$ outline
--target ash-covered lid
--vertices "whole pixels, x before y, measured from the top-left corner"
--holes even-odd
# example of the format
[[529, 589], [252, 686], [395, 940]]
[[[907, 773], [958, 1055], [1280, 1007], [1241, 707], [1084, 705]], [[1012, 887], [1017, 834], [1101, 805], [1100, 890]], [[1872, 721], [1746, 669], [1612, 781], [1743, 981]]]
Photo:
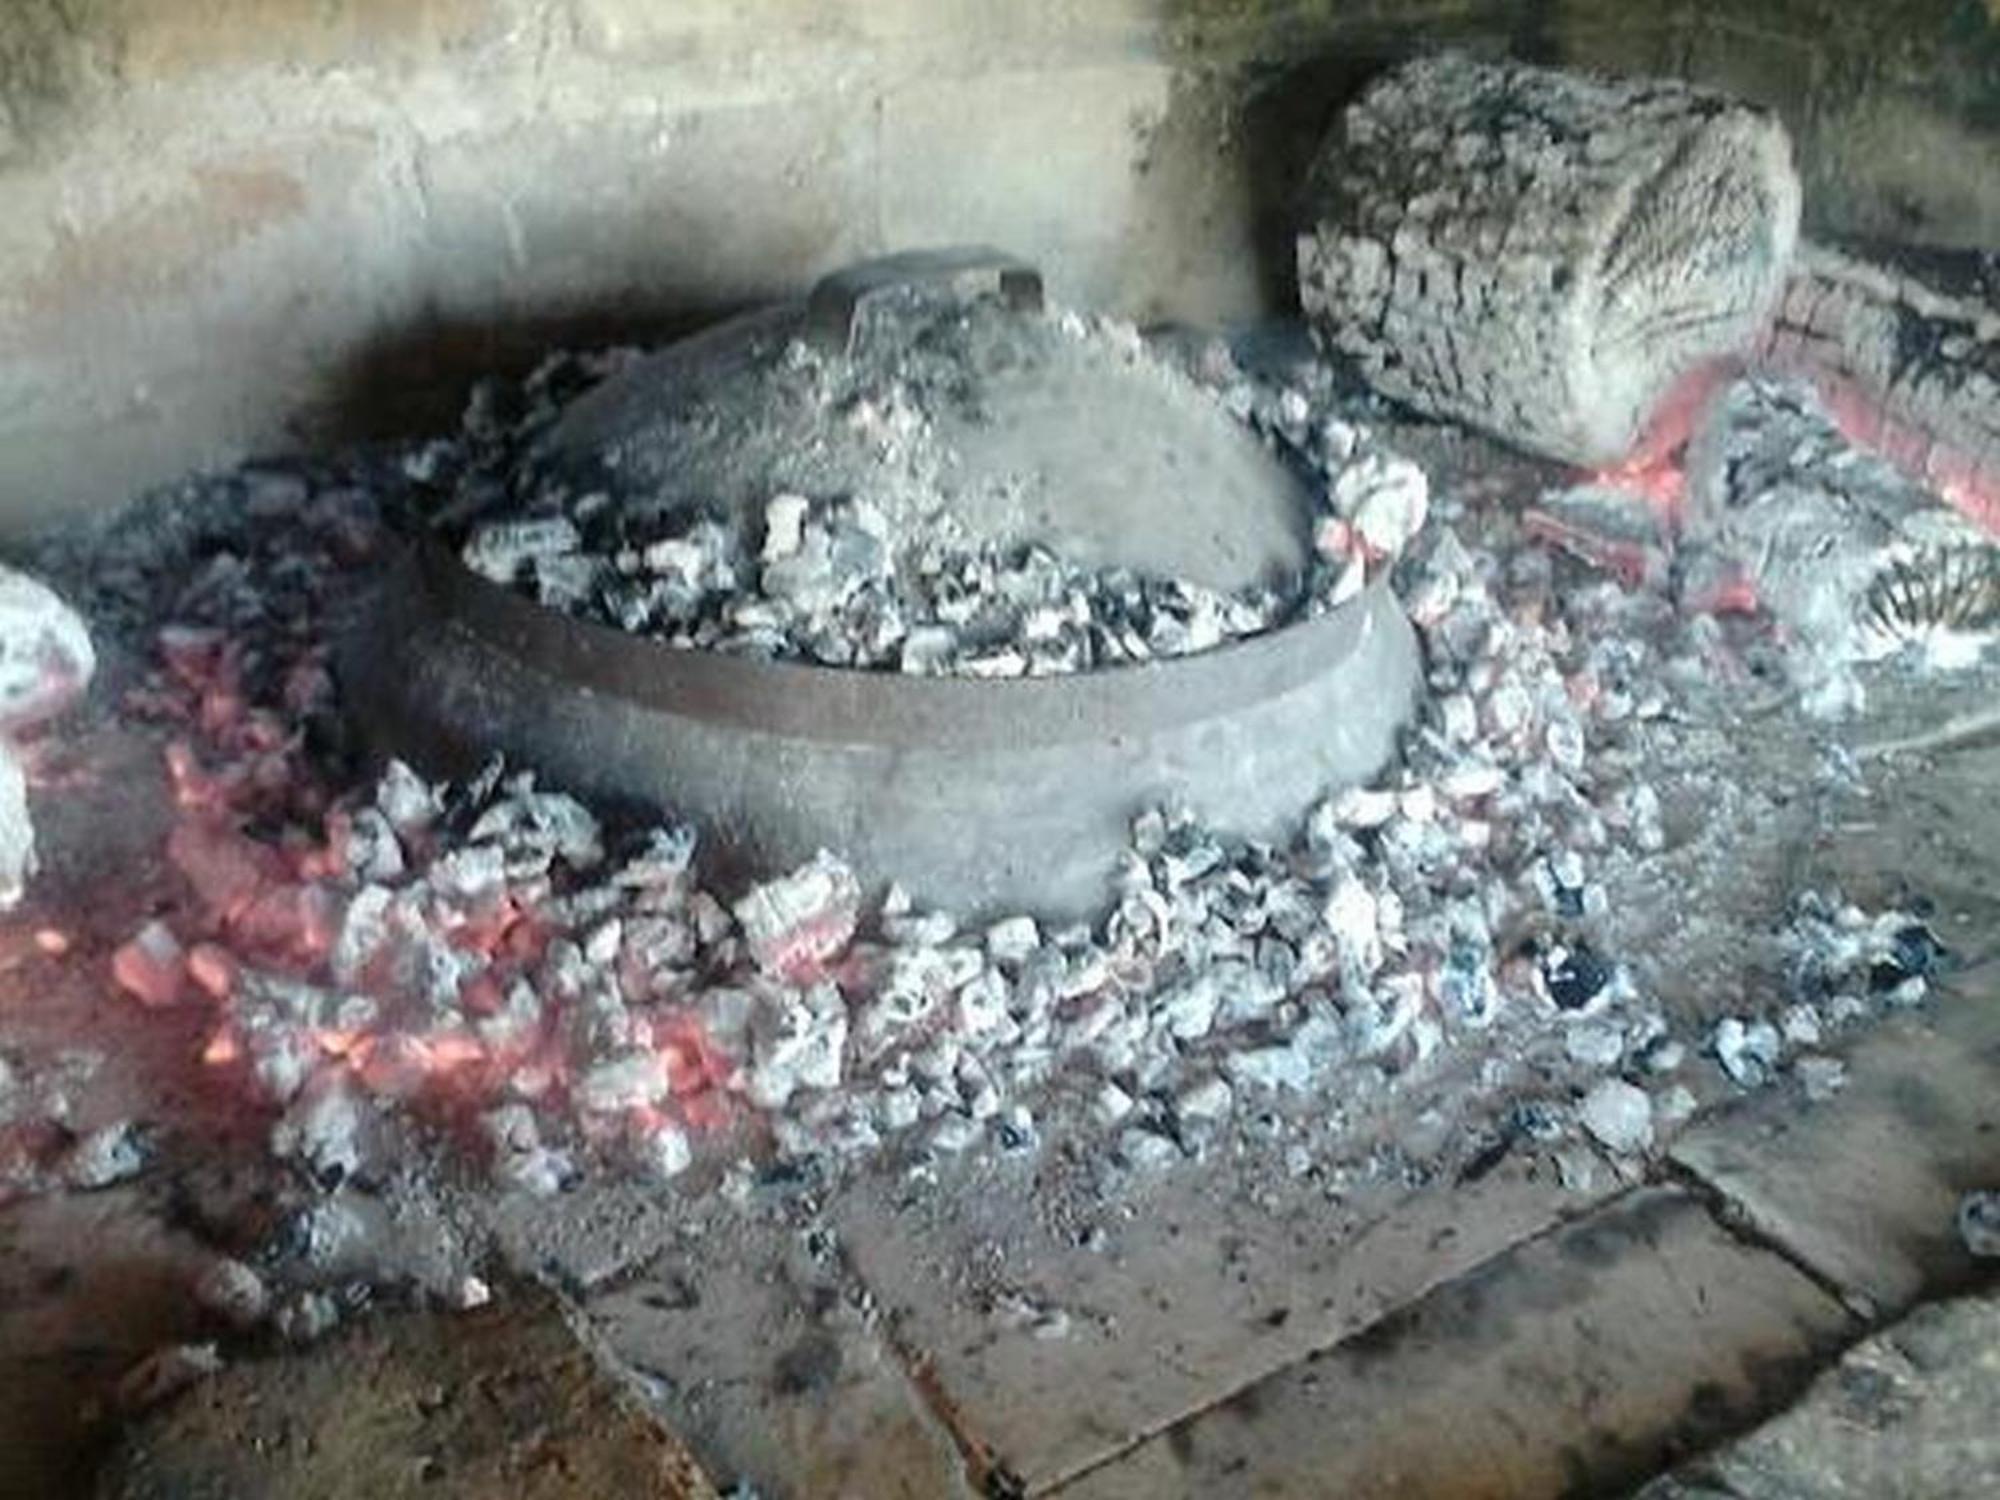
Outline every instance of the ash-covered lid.
[[742, 317], [635, 363], [574, 402], [528, 457], [532, 483], [575, 496], [600, 491], [625, 517], [706, 515], [758, 538], [774, 496], [860, 502], [882, 515], [892, 535], [933, 535], [942, 526], [970, 546], [1046, 545], [1080, 568], [1122, 568], [1226, 591], [1295, 581], [1309, 564], [1311, 502], [1304, 485], [1209, 393], [1149, 352], [1131, 329], [1042, 308], [1038, 277], [1003, 257], [954, 252], [871, 263], [822, 282], [810, 299]]

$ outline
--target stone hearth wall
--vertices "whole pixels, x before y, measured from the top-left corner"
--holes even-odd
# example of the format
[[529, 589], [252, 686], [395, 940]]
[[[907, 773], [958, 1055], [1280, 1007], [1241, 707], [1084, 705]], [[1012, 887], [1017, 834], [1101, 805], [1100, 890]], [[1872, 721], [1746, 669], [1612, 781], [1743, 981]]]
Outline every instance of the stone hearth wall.
[[2000, 246], [2000, 0], [1801, 0], [1641, 6], [1626, 0], [604, 0], [6, 0], [0, 7], [0, 532], [117, 499], [187, 468], [262, 450], [448, 423], [474, 372], [519, 366], [550, 345], [669, 334], [728, 308], [797, 290], [824, 268], [886, 248], [983, 238], [1040, 258], [1058, 296], [1150, 319], [1251, 317], [1289, 300], [1289, 193], [1308, 147], [1345, 95], [1383, 61], [1443, 39], [1548, 60], [1681, 73], [1725, 84], [1781, 108], [1801, 143], [1813, 228], [1935, 245]]

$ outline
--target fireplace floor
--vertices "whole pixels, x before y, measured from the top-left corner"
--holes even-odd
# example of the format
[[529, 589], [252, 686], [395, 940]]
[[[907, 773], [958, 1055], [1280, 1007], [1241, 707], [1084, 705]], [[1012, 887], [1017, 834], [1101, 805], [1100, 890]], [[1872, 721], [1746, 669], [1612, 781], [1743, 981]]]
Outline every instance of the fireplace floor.
[[[114, 1393], [131, 1368], [162, 1347], [219, 1342], [223, 1358], [313, 1359], [316, 1337], [408, 1304], [464, 1309], [550, 1287], [609, 1370], [691, 1446], [714, 1475], [769, 1495], [1222, 1494], [1267, 1477], [1272, 1495], [1325, 1493], [1327, 1474], [1399, 1474], [1400, 1495], [1468, 1494], [1458, 1460], [1506, 1462], [1507, 1495], [1611, 1490], [1772, 1409], [1818, 1364], [1884, 1317], [1969, 1275], [1948, 1225], [1957, 1192], [2000, 1183], [1989, 1135], [2000, 883], [2000, 746], [1974, 735], [1918, 753], [1868, 754], [1991, 706], [2000, 671], [1873, 681], [1865, 714], [1828, 724], [1751, 678], [1687, 710], [1671, 758], [1644, 767], [1684, 812], [1659, 854], [1604, 864], [1605, 931], [1670, 1036], [1686, 1043], [1691, 1119], [1657, 1120], [1650, 1150], [1617, 1152], [1583, 1129], [1543, 1130], [1536, 1107], [1585, 1095], [1599, 1078], [1549, 1027], [1503, 1024], [1387, 1075], [1338, 1076], [1310, 1100], [1241, 1118], [1189, 1160], [1138, 1169], [1058, 1109], [1035, 1152], [893, 1153], [834, 1172], [783, 1164], [732, 1174], [705, 1158], [667, 1187], [597, 1172], [555, 1197], [499, 1190], [462, 1152], [414, 1145], [368, 1181], [318, 1187], [269, 1154], [272, 1114], [200, 1059], [210, 1020], [199, 1006], [140, 1007], [107, 979], [112, 956], [145, 920], [181, 899], [164, 850], [176, 817], [156, 726], [112, 704], [144, 682], [155, 619], [142, 614], [109, 639], [94, 707], [47, 749], [34, 805], [46, 868], [0, 931], [0, 1046], [15, 1086], [61, 1123], [60, 1166], [0, 1208], [0, 1381], [34, 1394], [0, 1416], [0, 1483], [60, 1494], [129, 1415]], [[1784, 1010], [1759, 942], [1787, 920], [1796, 892], [1827, 887], [1870, 912], [1928, 901], [1929, 923], [1963, 969], [1925, 1004], [1817, 1045], [1846, 1072], [1810, 1101], [1801, 1075], [1748, 1090], [1703, 1054], [1721, 1020]], [[1508, 518], [1552, 473], [1445, 428], [1395, 432], [1457, 508], [1457, 524], [1509, 560], [1541, 555]], [[279, 1310], [245, 1309], [215, 1288], [218, 1257], [253, 1264]], [[1546, 564], [1556, 592], [1601, 582], [1579, 563]], [[337, 597], [315, 628], [338, 628]]]
[[[1569, 1193], [1510, 1163], [1476, 1180], [1368, 1190], [1336, 1208], [1319, 1195], [1263, 1201], [1214, 1175], [1156, 1185], [1095, 1216], [1117, 1225], [1094, 1249], [1076, 1245], [1048, 1173], [955, 1173], [918, 1196], [894, 1178], [863, 1181], [827, 1203], [802, 1193], [692, 1215], [612, 1183], [588, 1188], [560, 1214], [497, 1214], [499, 1328], [484, 1313], [402, 1312], [395, 1294], [310, 1351], [244, 1350], [257, 1408], [239, 1417], [207, 1395], [132, 1420], [109, 1471], [135, 1496], [145, 1475], [215, 1475], [231, 1423], [253, 1420], [311, 1441], [251, 1473], [311, 1474], [315, 1444], [346, 1439], [350, 1470], [443, 1493], [483, 1472], [419, 1417], [371, 1437], [371, 1406], [331, 1395], [355, 1348], [401, 1356], [415, 1318], [462, 1363], [465, 1340], [496, 1368], [557, 1349], [526, 1277], [541, 1277], [582, 1322], [584, 1350], [719, 1474], [755, 1475], [767, 1494], [973, 1495], [988, 1441], [1034, 1493], [1103, 1496], [1221, 1493], [1254, 1477], [1276, 1495], [1324, 1495], [1329, 1475], [1415, 1495], [1612, 1493], [1783, 1404], [1837, 1350], [1917, 1301], [1979, 1284], [1950, 1223], [1958, 1193], [1996, 1180], [1991, 1144], [2000, 967], [1963, 975], [1947, 1012], [1891, 1023], [1848, 1055], [1855, 1074], [1844, 1096], [1811, 1112], [1775, 1095], [1723, 1109], [1641, 1181]], [[180, 1292], [211, 1250], [179, 1198], [225, 1168], [213, 1157], [141, 1183], [21, 1204], [8, 1212], [0, 1343], [11, 1386], [4, 1493], [55, 1494], [109, 1430], [102, 1392], [155, 1349], [214, 1334]], [[581, 1428], [535, 1429], [533, 1444], [650, 1453], [615, 1407], [585, 1402]], [[468, 1403], [435, 1364], [381, 1370], [377, 1383]], [[1944, 1440], [1927, 1447], [1933, 1464], [1965, 1451]], [[446, 1331], [457, 1317], [485, 1320], [462, 1338]]]

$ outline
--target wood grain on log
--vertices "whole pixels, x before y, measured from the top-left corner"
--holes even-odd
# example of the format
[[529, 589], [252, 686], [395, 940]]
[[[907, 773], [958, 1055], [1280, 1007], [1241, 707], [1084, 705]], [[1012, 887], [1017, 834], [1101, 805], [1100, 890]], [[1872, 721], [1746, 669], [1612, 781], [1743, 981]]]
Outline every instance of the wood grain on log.
[[1357, 361], [1376, 388], [1425, 412], [1457, 418], [1533, 450], [1581, 464], [1613, 463], [1632, 451], [1660, 397], [1690, 369], [1748, 346], [1777, 301], [1796, 241], [1800, 192], [1787, 135], [1771, 115], [1674, 82], [1617, 82], [1447, 54], [1406, 64], [1377, 82], [1345, 114], [1317, 158], [1298, 255], [1302, 303], [1324, 338]]

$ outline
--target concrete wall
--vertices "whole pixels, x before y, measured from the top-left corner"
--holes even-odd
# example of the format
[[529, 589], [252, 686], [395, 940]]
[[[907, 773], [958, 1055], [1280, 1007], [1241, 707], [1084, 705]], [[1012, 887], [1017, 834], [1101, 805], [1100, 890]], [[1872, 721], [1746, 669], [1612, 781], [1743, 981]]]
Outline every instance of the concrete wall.
[[1803, 0], [1647, 9], [1608, 0], [436, 0], [0, 0], [0, 532], [125, 497], [142, 485], [242, 453], [448, 424], [471, 376], [557, 344], [670, 334], [730, 307], [794, 291], [837, 263], [884, 248], [984, 238], [1039, 258], [1058, 296], [1145, 317], [1220, 320], [1254, 315], [1288, 298], [1288, 187], [1341, 97], [1382, 60], [1443, 37], [1540, 57], [1714, 77], [1781, 106], [1801, 136], [1818, 223], [1939, 243], [2000, 245], [2000, 0]]

